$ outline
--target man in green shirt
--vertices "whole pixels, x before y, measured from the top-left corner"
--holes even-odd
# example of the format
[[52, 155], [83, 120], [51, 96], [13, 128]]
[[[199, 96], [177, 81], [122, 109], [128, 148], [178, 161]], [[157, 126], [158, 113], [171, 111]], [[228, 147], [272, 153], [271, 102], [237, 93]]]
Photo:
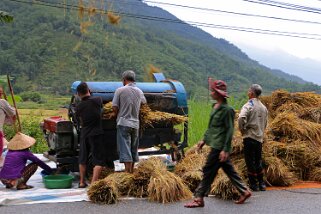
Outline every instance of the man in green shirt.
[[195, 191], [194, 196], [194, 200], [186, 204], [185, 207], [188, 208], [204, 207], [204, 197], [208, 195], [209, 191], [218, 171], [221, 167], [233, 184], [241, 194], [240, 199], [234, 202], [237, 204], [241, 204], [252, 195], [251, 193], [242, 181], [238, 174], [236, 172], [229, 158], [229, 155], [231, 151], [231, 145], [234, 129], [234, 119], [235, 113], [232, 107], [228, 106], [226, 98], [228, 97], [227, 90], [227, 85], [223, 80], [210, 81], [211, 96], [216, 102], [211, 113], [208, 128], [205, 133], [203, 139], [198, 144], [198, 148], [201, 149], [206, 144], [212, 148], [207, 158], [206, 164], [203, 168], [203, 178], [197, 189]]

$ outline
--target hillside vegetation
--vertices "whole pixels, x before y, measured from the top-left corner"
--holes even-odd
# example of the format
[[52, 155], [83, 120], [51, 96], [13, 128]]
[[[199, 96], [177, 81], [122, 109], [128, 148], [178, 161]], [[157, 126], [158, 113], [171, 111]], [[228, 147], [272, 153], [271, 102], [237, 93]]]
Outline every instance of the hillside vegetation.
[[[26, 4], [5, 0], [1, 0], [0, 9], [8, 12], [15, 17], [13, 23], [0, 23], [0, 74], [10, 73], [14, 78], [14, 87], [16, 92], [36, 91], [44, 93], [53, 93], [63, 95], [70, 94], [70, 86], [75, 80], [92, 81], [119, 81], [120, 75], [124, 70], [131, 69], [137, 72], [137, 81], [150, 81], [148, 74], [152, 65], [164, 73], [166, 77], [182, 81], [190, 96], [198, 98], [207, 95], [207, 76], [227, 81], [231, 93], [236, 97], [243, 96], [251, 83], [260, 83], [267, 93], [279, 88], [283, 88], [290, 91], [312, 91], [321, 92], [321, 87], [310, 83], [299, 84], [295, 82], [286, 80], [289, 75], [273, 71], [248, 58], [240, 49], [224, 40], [215, 38], [201, 30], [192, 26], [168, 22], [145, 20], [138, 17], [144, 16], [162, 17], [173, 20], [178, 19], [160, 8], [147, 6], [144, 2], [134, 0], [105, 2], [106, 8], [128, 14], [136, 14], [136, 18], [131, 18], [125, 15], [121, 15], [120, 23], [116, 25], [110, 24], [106, 19], [106, 15], [102, 16], [98, 14], [90, 16], [85, 13], [83, 17], [79, 16], [79, 11], [72, 11], [68, 9], [41, 6], [35, 3]], [[69, 4], [78, 5], [78, 1], [45, 0], [46, 2], [59, 3], [67, 2]], [[97, 1], [97, 6], [102, 1]]]

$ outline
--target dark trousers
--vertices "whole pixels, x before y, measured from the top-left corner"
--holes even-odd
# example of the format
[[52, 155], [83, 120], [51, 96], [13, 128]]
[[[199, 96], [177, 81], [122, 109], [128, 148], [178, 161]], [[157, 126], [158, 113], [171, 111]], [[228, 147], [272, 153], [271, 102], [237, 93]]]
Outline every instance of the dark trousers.
[[247, 168], [249, 174], [254, 175], [261, 174], [263, 173], [262, 160], [262, 143], [253, 139], [249, 138], [245, 138], [243, 141], [244, 147], [244, 155]]
[[224, 162], [220, 162], [219, 157], [221, 150], [213, 149], [212, 149], [207, 158], [206, 164], [203, 168], [203, 178], [201, 182], [195, 191], [194, 196], [197, 197], [203, 197], [208, 195], [211, 188], [211, 184], [212, 184], [217, 174], [218, 170], [222, 167], [223, 170], [240, 193], [242, 195], [244, 194], [247, 189], [247, 188], [235, 170], [229, 158]]

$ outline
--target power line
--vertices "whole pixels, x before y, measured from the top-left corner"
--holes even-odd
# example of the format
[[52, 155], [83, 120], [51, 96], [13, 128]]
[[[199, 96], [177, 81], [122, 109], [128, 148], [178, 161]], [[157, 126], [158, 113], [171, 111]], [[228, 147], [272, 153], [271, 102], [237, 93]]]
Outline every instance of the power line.
[[[249, 28], [234, 26], [218, 25], [207, 23], [196, 22], [190, 21], [188, 22], [184, 22], [178, 19], [171, 19], [159, 17], [141, 15], [139, 14], [135, 14], [113, 11], [109, 11], [126, 17], [133, 18], [152, 21], [157, 21], [170, 23], [183, 24], [187, 24], [198, 27], [203, 27], [221, 29], [238, 31], [270, 35], [285, 36], [290, 37], [307, 39], [316, 40], [321, 40], [321, 35], [319, 34], [300, 33], [296, 32], [291, 32], [277, 31], [262, 29], [253, 28]], [[20, 0], [6, 0], [8, 1], [20, 3], [30, 4], [50, 7], [55, 8], [75, 10], [79, 10], [81, 9], [85, 11], [90, 10], [87, 8], [82, 8], [78, 6], [66, 4], [55, 4], [43, 1], [31, 2]], [[102, 13], [107, 14], [107, 12], [103, 10], [98, 9], [95, 11]]]
[[295, 11], [308, 12], [312, 13], [321, 14], [321, 10], [318, 8], [306, 9], [308, 8], [303, 6], [297, 5], [295, 6], [297, 7], [291, 6], [287, 6], [285, 5], [272, 3], [268, 1], [264, 1], [246, 0], [241, 0], [243, 1], [258, 4], [271, 6], [280, 8], [284, 9], [295, 10]]
[[280, 20], [284, 21], [297, 22], [311, 24], [321, 24], [321, 22], [312, 21], [295, 19], [289, 19], [280, 17], [268, 16], [254, 14], [246, 13], [242, 13], [230, 11], [213, 9], [208, 8], [196, 7], [184, 5], [168, 3], [154, 1], [144, 0], [144, 2], [157, 4], [161, 5], [165, 5], [177, 7], [180, 7], [189, 9], [193, 9], [202, 11], [215, 12], [231, 14], [236, 15], [253, 17], [264, 18]]

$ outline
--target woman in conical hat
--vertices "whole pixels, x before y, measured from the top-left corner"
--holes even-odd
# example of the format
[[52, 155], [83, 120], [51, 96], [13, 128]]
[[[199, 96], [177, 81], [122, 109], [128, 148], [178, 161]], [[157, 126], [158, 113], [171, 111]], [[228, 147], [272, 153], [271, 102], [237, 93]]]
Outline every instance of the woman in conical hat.
[[10, 121], [14, 121], [15, 113], [15, 109], [12, 107], [10, 105], [4, 98], [3, 100], [4, 91], [2, 86], [0, 86], [0, 162], [2, 162], [2, 158], [1, 158], [3, 150], [4, 144], [3, 138], [4, 136], [3, 129], [3, 125], [9, 122]]
[[[33, 155], [29, 149], [31, 146], [35, 144], [35, 139], [21, 133], [17, 133], [10, 141], [8, 145], [8, 152], [6, 156], [2, 170], [0, 172], [0, 179], [3, 184], [8, 188], [12, 188], [14, 187], [18, 190], [29, 189], [34, 187], [27, 185], [27, 182], [30, 178], [36, 171], [39, 165], [43, 169], [49, 174], [52, 174], [52, 169], [46, 164], [34, 155]], [[26, 165], [28, 160], [32, 162], [28, 164]]]

